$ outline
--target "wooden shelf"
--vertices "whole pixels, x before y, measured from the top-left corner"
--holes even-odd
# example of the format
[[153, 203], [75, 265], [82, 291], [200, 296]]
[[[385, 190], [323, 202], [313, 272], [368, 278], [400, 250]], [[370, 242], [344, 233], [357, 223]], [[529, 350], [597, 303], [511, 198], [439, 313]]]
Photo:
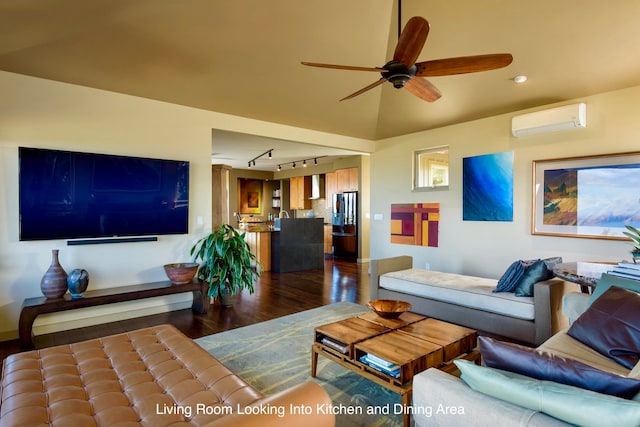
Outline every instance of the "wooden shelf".
[[170, 281], [166, 281], [87, 291], [81, 298], [73, 299], [68, 293], [60, 298], [50, 298], [42, 297], [28, 298], [24, 300], [19, 320], [19, 336], [21, 344], [24, 349], [33, 348], [32, 331], [33, 323], [38, 315], [66, 311], [75, 309], [109, 304], [187, 292], [193, 292], [192, 311], [202, 314], [207, 312], [209, 308], [208, 289], [208, 283], [196, 280], [190, 283], [181, 285], [174, 285]]

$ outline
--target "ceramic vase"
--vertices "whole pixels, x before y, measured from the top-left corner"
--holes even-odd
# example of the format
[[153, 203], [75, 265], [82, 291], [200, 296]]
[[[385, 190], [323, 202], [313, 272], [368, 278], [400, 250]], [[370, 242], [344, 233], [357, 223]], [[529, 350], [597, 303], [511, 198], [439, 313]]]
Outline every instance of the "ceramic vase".
[[69, 274], [67, 278], [67, 285], [72, 299], [82, 298], [84, 293], [88, 287], [89, 281], [89, 276], [87, 271], [83, 269], [73, 269]]
[[40, 285], [41, 290], [44, 296], [48, 298], [60, 298], [67, 292], [67, 273], [60, 264], [58, 256], [59, 252], [58, 248], [57, 249], [52, 250], [52, 256], [51, 265], [42, 278]]

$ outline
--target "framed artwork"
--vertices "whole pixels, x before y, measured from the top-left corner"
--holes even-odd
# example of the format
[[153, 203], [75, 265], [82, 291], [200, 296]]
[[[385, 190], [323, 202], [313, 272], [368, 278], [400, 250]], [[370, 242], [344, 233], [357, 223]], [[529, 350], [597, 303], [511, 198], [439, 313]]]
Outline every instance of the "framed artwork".
[[413, 179], [413, 186], [412, 191], [424, 191], [438, 189], [448, 189], [449, 181], [449, 150], [448, 146], [437, 147], [419, 150], [414, 152]]
[[640, 228], [640, 152], [533, 161], [533, 172], [532, 234], [617, 240], [629, 240], [622, 233], [628, 223]]
[[262, 209], [262, 181], [254, 179], [239, 179], [239, 212], [242, 214], [261, 214]]
[[512, 151], [471, 157], [463, 158], [463, 221], [513, 221], [513, 165], [514, 155]]
[[409, 203], [405, 204], [391, 204], [391, 243], [405, 244], [423, 246], [438, 247], [439, 222], [440, 216], [439, 203]]

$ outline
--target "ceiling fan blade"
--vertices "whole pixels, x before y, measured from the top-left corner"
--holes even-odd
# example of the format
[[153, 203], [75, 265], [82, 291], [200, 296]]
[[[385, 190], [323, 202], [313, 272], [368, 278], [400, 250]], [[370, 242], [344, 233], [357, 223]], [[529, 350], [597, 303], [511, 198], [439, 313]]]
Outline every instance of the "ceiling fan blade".
[[420, 54], [429, 33], [429, 24], [427, 20], [418, 16], [416, 16], [409, 19], [402, 32], [399, 39], [393, 56], [393, 60], [403, 64], [409, 68], [412, 67]]
[[513, 59], [512, 54], [492, 54], [451, 58], [441, 59], [421, 62], [416, 64], [417, 69], [416, 76], [430, 77], [460, 74], [478, 72], [502, 68], [510, 64]]
[[433, 102], [437, 100], [441, 97], [441, 92], [430, 82], [426, 79], [418, 77], [414, 77], [407, 82], [404, 87], [411, 93], [416, 96], [424, 100], [429, 102]]
[[353, 93], [344, 98], [340, 99], [340, 101], [348, 100], [357, 96], [386, 82], [386, 79], [382, 78], [377, 81]]
[[382, 72], [386, 72], [387, 70], [383, 68], [373, 67], [369, 67], [347, 66], [343, 65], [325, 64], [321, 63], [301, 62], [303, 65], [316, 67], [347, 70], [362, 71]]

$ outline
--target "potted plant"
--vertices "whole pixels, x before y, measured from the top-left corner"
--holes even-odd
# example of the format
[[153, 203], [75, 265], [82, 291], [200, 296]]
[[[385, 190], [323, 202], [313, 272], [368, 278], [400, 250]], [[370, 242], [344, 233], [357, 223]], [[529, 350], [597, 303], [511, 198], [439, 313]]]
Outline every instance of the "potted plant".
[[623, 234], [630, 238], [632, 242], [633, 248], [631, 252], [633, 259], [634, 263], [638, 262], [640, 258], [640, 229], [630, 225], [625, 225], [628, 231], [624, 231]]
[[[209, 284], [208, 297], [220, 298], [223, 306], [228, 307], [233, 304], [233, 298], [246, 287], [252, 295], [254, 291], [254, 282], [261, 272], [261, 266], [257, 261], [244, 238], [245, 233], [240, 233], [228, 224], [223, 224], [214, 231], [198, 240], [191, 249], [190, 253], [195, 262], [200, 262], [197, 277]], [[255, 267], [251, 264], [255, 262]]]

